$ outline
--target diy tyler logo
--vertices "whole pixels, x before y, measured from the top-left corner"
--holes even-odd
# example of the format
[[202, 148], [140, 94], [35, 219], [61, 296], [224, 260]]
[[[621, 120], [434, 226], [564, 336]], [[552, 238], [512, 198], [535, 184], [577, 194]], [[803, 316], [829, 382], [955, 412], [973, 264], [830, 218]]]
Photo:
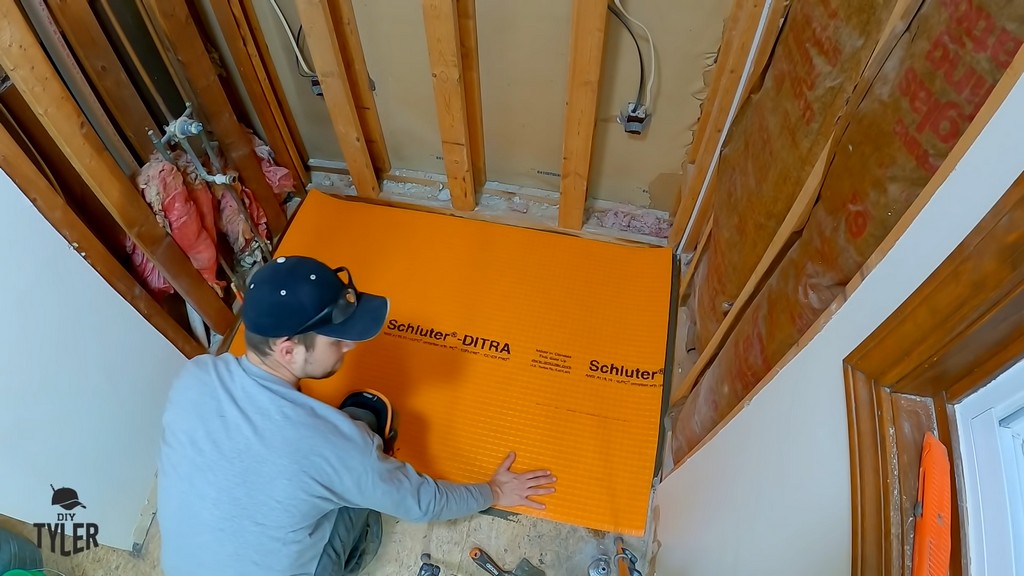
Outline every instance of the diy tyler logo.
[[[99, 546], [98, 542], [99, 526], [95, 523], [74, 522], [77, 512], [71, 512], [77, 509], [87, 509], [80, 499], [76, 490], [68, 487], [56, 488], [51, 484], [51, 505], [62, 509], [66, 512], [57, 512], [55, 523], [34, 523], [37, 533], [36, 546], [42, 550], [48, 541], [50, 551], [61, 556], [69, 556], [80, 553]], [[72, 539], [70, 550], [65, 546], [69, 532]], [[48, 538], [44, 542], [44, 529]]]

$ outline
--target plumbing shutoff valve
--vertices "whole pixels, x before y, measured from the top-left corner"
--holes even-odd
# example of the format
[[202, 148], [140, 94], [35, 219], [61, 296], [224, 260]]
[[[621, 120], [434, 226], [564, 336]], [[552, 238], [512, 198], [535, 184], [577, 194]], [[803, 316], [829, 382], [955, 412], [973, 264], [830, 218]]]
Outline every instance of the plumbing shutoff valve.
[[630, 102], [621, 110], [617, 119], [618, 123], [623, 125], [625, 132], [630, 134], [639, 135], [643, 133], [650, 121], [650, 116], [645, 105], [641, 105], [637, 106], [635, 102]]
[[196, 120], [186, 117], [190, 110], [186, 114], [172, 122], [167, 128], [167, 132], [173, 134], [178, 140], [183, 139], [188, 137], [200, 135], [204, 129], [203, 124]]

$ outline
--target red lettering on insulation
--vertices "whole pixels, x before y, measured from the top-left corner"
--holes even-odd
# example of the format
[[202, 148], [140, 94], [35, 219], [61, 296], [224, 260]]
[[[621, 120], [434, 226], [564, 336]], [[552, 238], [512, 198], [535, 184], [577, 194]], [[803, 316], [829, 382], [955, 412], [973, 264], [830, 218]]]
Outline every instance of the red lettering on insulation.
[[950, 17], [949, 24], [934, 37], [925, 54], [924, 63], [938, 74], [924, 76], [941, 81], [946, 92], [952, 92], [956, 97], [948, 100], [940, 98], [918, 70], [909, 67], [898, 81], [897, 90], [906, 100], [908, 107], [917, 120], [912, 127], [900, 119], [894, 126], [894, 132], [920, 167], [933, 170], [938, 168], [920, 139], [930, 133], [941, 145], [950, 146], [957, 141], [994, 87], [994, 82], [961, 55], [966, 50], [988, 58], [1001, 72], [1007, 68], [1022, 44], [1022, 39], [1018, 38], [986, 11], [976, 6], [972, 0], [944, 0], [943, 4]]
[[990, 13], [975, 5], [973, 0], [944, 0], [944, 9], [952, 18], [949, 28], [959, 31], [960, 35], [950, 36], [951, 43], [960, 49], [969, 47], [976, 53], [987, 54], [998, 70], [1006, 70], [1024, 41], [1004, 26]]
[[810, 28], [810, 35], [809, 42], [824, 58], [829, 65], [834, 67], [839, 64], [841, 57], [841, 51], [832, 31], [833, 23], [839, 19], [839, 15], [835, 8], [826, 2], [821, 5], [824, 12], [824, 19], [820, 21]]
[[859, 195], [854, 194], [849, 201], [847, 214], [845, 220], [845, 224], [848, 235], [854, 240], [858, 240], [867, 232], [869, 218], [866, 210]]
[[1006, 70], [1011, 64], [1013, 59], [1020, 49], [1024, 41], [1020, 38], [1016, 36], [1008, 29], [1002, 27], [988, 54], [996, 67], [1000, 70]]
[[961, 128], [963, 111], [955, 102], [945, 102], [936, 97], [934, 93], [913, 68], [908, 68], [898, 84], [898, 89], [901, 94], [906, 97], [911, 112], [920, 117], [914, 129], [915, 133], [919, 136], [929, 132], [936, 136], [943, 144], [953, 144], [962, 132]]

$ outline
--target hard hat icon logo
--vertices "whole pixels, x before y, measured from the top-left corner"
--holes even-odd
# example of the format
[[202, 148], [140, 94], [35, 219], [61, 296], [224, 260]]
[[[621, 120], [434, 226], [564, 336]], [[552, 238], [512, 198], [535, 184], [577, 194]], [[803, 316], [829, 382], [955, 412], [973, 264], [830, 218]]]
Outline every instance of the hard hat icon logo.
[[68, 487], [63, 487], [57, 490], [51, 483], [51, 489], [54, 491], [51, 499], [51, 504], [55, 506], [59, 506], [65, 510], [70, 511], [78, 507], [87, 508], [79, 499], [77, 491]]

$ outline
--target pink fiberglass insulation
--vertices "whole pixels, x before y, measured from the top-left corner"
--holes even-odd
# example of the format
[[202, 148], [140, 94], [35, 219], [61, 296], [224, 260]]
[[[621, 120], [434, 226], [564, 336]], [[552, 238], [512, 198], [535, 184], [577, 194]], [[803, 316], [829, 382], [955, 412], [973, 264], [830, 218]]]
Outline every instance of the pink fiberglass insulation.
[[202, 178], [187, 154], [182, 151], [177, 151], [170, 156], [172, 160], [182, 175], [190, 197], [197, 208], [202, 225], [208, 236], [216, 243], [217, 234], [216, 221], [216, 201], [208, 185]]
[[666, 218], [662, 218], [650, 212], [638, 213], [621, 210], [609, 210], [602, 212], [597, 212], [593, 216], [603, 227], [661, 238], [667, 238], [671, 227], [671, 222]]
[[[136, 178], [136, 185], [157, 213], [159, 221], [162, 212], [162, 223], [178, 245], [188, 256], [192, 263], [208, 283], [221, 295], [224, 283], [217, 278], [218, 261], [215, 240], [204, 226], [202, 211], [193, 200], [177, 167], [155, 154], [142, 168]], [[212, 201], [203, 210], [212, 213]], [[201, 203], [205, 203], [200, 192], [196, 195]], [[159, 200], [159, 209], [155, 206]]]
[[277, 165], [274, 161], [274, 154], [270, 147], [250, 131], [249, 133], [255, 150], [260, 160], [261, 166], [266, 180], [278, 197], [282, 199], [290, 192], [294, 190], [295, 185], [293, 176], [288, 169]]
[[[220, 218], [218, 222], [219, 228], [227, 237], [236, 255], [240, 255], [249, 250], [251, 244], [255, 238], [248, 226], [235, 199], [225, 186], [214, 186], [214, 191], [219, 203], [218, 210]], [[258, 233], [265, 239], [269, 240], [270, 236], [265, 212], [249, 188], [243, 184], [234, 188], [249, 214], [251, 219], [258, 229]], [[218, 146], [215, 151], [220, 166], [230, 168], [224, 155]], [[211, 158], [205, 158], [206, 170], [211, 170]]]
[[173, 288], [162, 275], [151, 260], [147, 258], [139, 246], [133, 242], [131, 238], [127, 236], [125, 247], [130, 257], [132, 266], [138, 278], [149, 294], [158, 300], [174, 292]]
[[[242, 254], [248, 250], [255, 237], [250, 229], [234, 196], [222, 186], [215, 186], [219, 196], [218, 227], [226, 236], [236, 255]], [[252, 220], [259, 230], [260, 235], [265, 239], [269, 239], [269, 233], [266, 215], [250, 190], [242, 186], [239, 194], [247, 209]]]

